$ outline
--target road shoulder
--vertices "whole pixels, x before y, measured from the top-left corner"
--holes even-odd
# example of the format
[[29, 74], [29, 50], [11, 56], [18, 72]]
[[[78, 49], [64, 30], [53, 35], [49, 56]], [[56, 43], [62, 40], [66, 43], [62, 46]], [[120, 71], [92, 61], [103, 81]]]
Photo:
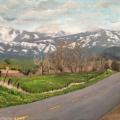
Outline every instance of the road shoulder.
[[120, 120], [120, 105], [118, 105], [118, 106], [114, 108], [111, 112], [105, 115], [101, 120]]

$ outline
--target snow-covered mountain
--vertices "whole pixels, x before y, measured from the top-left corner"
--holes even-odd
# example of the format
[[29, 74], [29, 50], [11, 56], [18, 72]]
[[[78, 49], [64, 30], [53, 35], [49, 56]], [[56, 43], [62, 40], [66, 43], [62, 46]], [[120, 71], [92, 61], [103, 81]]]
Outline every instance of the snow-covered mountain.
[[74, 34], [69, 35], [62, 31], [59, 32], [55, 34], [41, 33], [35, 32], [31, 32], [25, 31], [15, 30], [11, 28], [0, 27], [0, 55], [15, 56], [32, 56], [42, 54], [40, 53], [44, 54], [46, 53], [55, 51], [61, 40], [63, 41], [67, 41], [68, 43], [69, 44], [65, 47], [74, 48], [77, 43], [78, 46], [78, 43], [81, 47], [90, 49], [99, 48], [105, 48], [103, 49], [109, 48], [115, 46], [120, 47], [120, 32], [118, 31], [105, 30], [101, 29], [93, 32], [86, 32], [82, 33]]

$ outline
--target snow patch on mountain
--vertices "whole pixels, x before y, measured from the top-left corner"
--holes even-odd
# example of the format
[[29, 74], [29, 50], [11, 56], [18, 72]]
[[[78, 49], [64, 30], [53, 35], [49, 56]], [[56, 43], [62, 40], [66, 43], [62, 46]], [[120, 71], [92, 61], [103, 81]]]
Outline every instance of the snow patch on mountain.
[[34, 34], [34, 38], [37, 39], [40, 37], [36, 34]]

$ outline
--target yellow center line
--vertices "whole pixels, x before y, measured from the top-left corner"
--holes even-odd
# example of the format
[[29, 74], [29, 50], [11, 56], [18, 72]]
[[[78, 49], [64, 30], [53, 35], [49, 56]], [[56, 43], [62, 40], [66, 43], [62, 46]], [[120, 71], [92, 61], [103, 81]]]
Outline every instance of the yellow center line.
[[27, 120], [28, 118], [27, 114], [26, 116], [22, 116], [16, 117], [12, 120]]
[[60, 109], [61, 105], [56, 105], [50, 108], [48, 109], [51, 110], [55, 110]]

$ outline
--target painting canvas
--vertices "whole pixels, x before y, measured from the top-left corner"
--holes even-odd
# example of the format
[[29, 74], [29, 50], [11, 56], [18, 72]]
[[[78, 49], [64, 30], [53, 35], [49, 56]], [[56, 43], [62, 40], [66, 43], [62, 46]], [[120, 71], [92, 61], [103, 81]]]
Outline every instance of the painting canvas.
[[119, 108], [120, 100], [120, 47], [120, 0], [0, 0], [0, 120], [120, 120], [120, 106]]

